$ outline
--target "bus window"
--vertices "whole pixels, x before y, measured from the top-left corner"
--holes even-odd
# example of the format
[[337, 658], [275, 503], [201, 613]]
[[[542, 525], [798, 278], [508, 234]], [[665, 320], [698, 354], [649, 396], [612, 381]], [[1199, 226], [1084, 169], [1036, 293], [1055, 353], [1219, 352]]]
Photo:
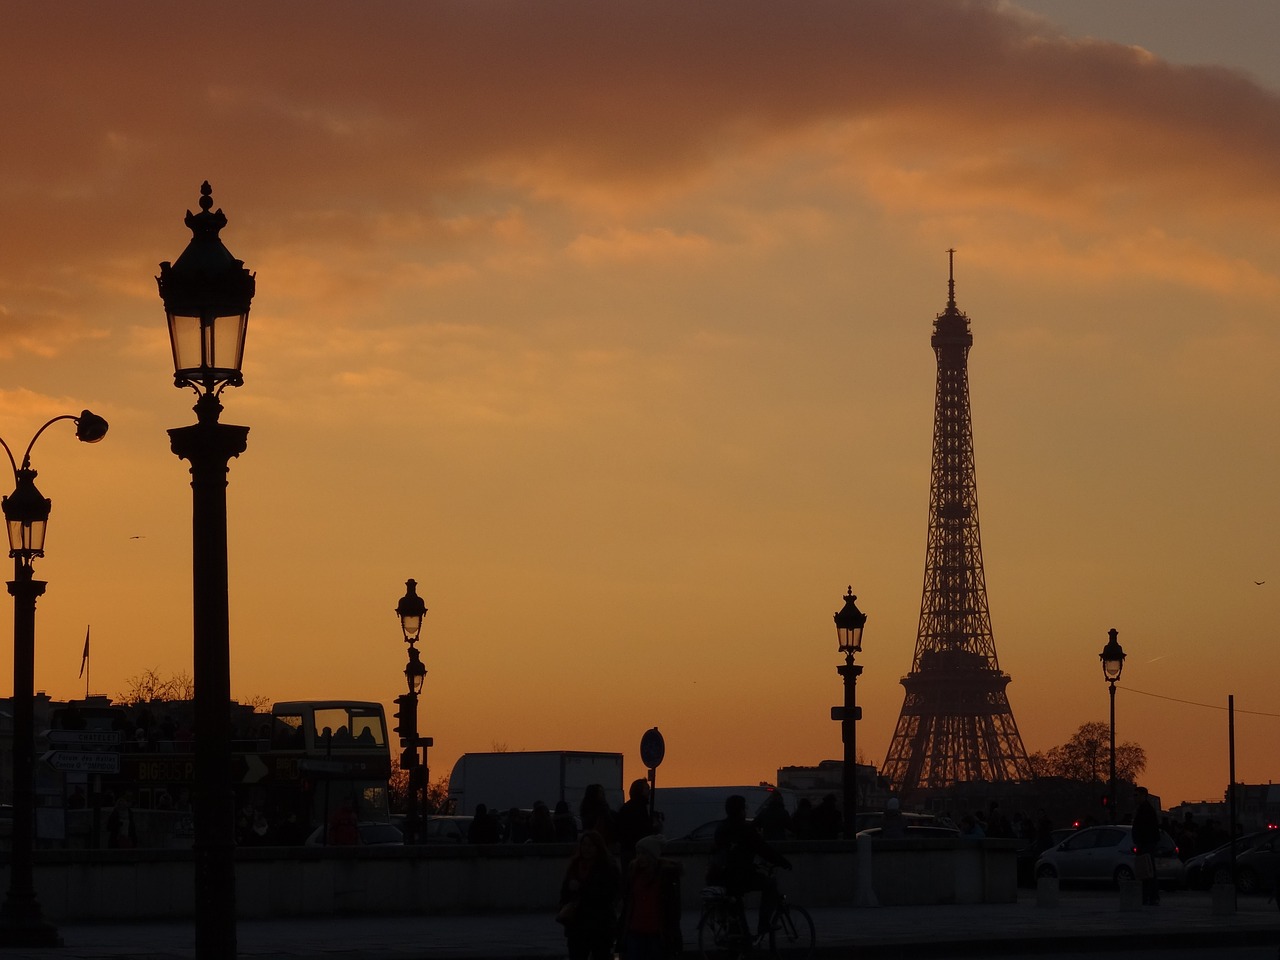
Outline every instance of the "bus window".
[[356, 742], [360, 745], [381, 747], [385, 745], [383, 726], [383, 719], [381, 713], [361, 713], [353, 710], [351, 717], [351, 729], [355, 737]]

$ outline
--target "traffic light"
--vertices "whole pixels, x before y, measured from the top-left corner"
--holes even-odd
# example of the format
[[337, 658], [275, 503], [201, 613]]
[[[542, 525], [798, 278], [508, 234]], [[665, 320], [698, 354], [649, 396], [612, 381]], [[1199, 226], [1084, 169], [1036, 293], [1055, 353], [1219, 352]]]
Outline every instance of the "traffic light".
[[399, 736], [402, 747], [408, 746], [417, 740], [416, 715], [416, 699], [408, 694], [402, 694], [396, 698], [397, 708], [394, 715], [397, 721], [393, 729]]
[[413, 771], [419, 768], [419, 757], [417, 749], [413, 747], [409, 747], [402, 750], [400, 758], [400, 768], [409, 771], [411, 776], [410, 784], [412, 785], [412, 777]]

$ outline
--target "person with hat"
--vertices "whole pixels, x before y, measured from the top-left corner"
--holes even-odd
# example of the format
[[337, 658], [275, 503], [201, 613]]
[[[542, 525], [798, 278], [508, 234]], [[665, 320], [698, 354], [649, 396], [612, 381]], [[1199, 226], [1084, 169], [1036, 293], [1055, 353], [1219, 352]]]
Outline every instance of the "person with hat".
[[683, 946], [680, 928], [680, 863], [661, 857], [667, 838], [658, 834], [650, 834], [637, 841], [626, 879], [626, 893], [621, 924], [620, 953], [624, 960], [662, 960], [680, 955]]

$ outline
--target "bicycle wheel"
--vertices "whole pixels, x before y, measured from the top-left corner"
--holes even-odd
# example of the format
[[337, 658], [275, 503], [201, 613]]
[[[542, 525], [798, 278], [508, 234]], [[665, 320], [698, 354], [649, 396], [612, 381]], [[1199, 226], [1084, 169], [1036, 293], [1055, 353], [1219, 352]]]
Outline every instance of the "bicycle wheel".
[[783, 904], [775, 915], [775, 919], [769, 934], [770, 955], [775, 956], [785, 956], [789, 958], [807, 958], [811, 956], [815, 945], [815, 929], [811, 916], [805, 908], [791, 904]]

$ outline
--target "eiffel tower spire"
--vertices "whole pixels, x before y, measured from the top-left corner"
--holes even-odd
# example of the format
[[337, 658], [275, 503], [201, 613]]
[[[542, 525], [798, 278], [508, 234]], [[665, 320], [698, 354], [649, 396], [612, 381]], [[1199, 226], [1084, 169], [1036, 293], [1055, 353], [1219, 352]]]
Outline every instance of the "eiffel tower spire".
[[911, 671], [900, 681], [907, 692], [882, 772], [897, 793], [904, 794], [971, 781], [1017, 781], [1031, 779], [1031, 766], [1007, 700], [1006, 688], [1011, 678], [1000, 670], [991, 629], [980, 540], [967, 365], [972, 339], [969, 318], [955, 305], [954, 250], [950, 250], [947, 308], [936, 317], [931, 341], [938, 365], [926, 559], [919, 629]]

